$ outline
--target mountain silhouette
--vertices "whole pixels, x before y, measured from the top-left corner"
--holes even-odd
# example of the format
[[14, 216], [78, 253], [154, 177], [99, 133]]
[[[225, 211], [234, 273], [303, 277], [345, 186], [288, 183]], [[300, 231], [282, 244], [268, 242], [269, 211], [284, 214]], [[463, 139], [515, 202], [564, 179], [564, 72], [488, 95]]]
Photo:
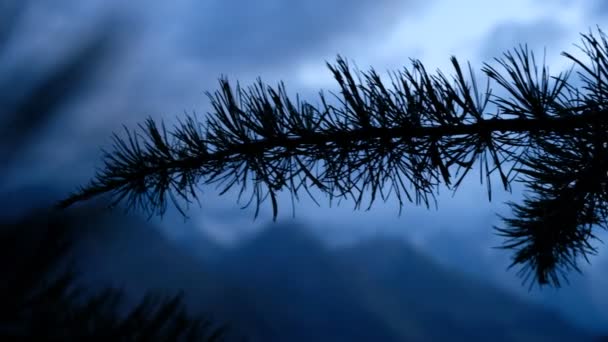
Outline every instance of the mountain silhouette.
[[[596, 334], [608, 334], [608, 297], [604, 296], [602, 289], [608, 280], [607, 274], [608, 262], [602, 260], [601, 252], [592, 264], [587, 263], [581, 256], [580, 265], [582, 273], [572, 272], [568, 277], [568, 284], [559, 288], [534, 288], [530, 291], [529, 287], [523, 286], [519, 277], [515, 277], [513, 270], [505, 272], [505, 268], [510, 262], [510, 252], [494, 250], [491, 254], [487, 246], [498, 245], [497, 240], [492, 241], [488, 239], [482, 242], [474, 233], [458, 232], [444, 228], [434, 237], [428, 241], [427, 245], [433, 247], [433, 255], [440, 263], [451, 269], [455, 268], [473, 278], [489, 281], [497, 287], [508, 291], [527, 301], [531, 300], [558, 312], [569, 321]], [[604, 236], [599, 235], [599, 239], [606, 240]], [[505, 265], [500, 268], [496, 265]], [[493, 233], [489, 232], [488, 237]]]
[[252, 239], [229, 251], [217, 266], [218, 271], [226, 275], [230, 282], [234, 284], [240, 296], [255, 301], [258, 315], [264, 317], [272, 323], [266, 330], [256, 326], [255, 336], [248, 335], [254, 340], [295, 341], [327, 340], [336, 341], [401, 341], [399, 337], [393, 333], [385, 323], [359, 300], [358, 294], [352, 286], [350, 276], [341, 269], [335, 258], [320, 242], [305, 232], [303, 227], [278, 224], [270, 227]]
[[107, 221], [87, 222], [88, 228], [82, 230], [81, 246], [77, 249], [82, 270], [91, 286], [112, 283], [135, 295], [149, 289], [171, 292], [182, 289], [189, 309], [211, 315], [214, 320], [228, 324], [234, 341], [246, 336], [248, 341], [412, 341], [449, 340], [544, 341], [590, 341], [587, 333], [576, 328], [546, 308], [531, 304], [485, 283], [449, 270], [430, 259], [403, 241], [390, 238], [377, 238], [346, 247], [328, 248], [302, 225], [284, 223], [271, 225], [260, 233], [231, 248], [221, 248], [201, 235], [192, 238], [208, 248], [214, 257], [203, 259], [167, 238], [148, 222], [136, 218], [108, 217]]
[[450, 340], [457, 336], [462, 340], [525, 341], [573, 341], [581, 338], [580, 332], [548, 309], [532, 305], [478, 280], [446, 269], [402, 241], [394, 238], [376, 238], [337, 252], [347, 268], [354, 270], [361, 296], [394, 327], [399, 330], [406, 340]]

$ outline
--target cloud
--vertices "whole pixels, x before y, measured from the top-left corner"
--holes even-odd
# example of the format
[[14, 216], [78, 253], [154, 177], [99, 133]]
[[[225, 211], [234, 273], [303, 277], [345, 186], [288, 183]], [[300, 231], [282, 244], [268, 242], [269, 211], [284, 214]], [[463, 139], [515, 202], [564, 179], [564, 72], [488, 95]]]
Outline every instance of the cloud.
[[541, 57], [542, 49], [547, 48], [548, 52], [547, 57], [551, 56], [560, 51], [548, 51], [560, 46], [563, 37], [569, 32], [562, 24], [550, 18], [542, 18], [538, 20], [530, 22], [504, 22], [497, 25], [487, 34], [485, 40], [480, 47], [480, 58], [486, 61], [489, 61], [496, 57], [500, 57], [505, 52], [513, 49], [521, 44], [526, 44], [537, 53], [537, 56]]
[[404, 18], [419, 12], [422, 7], [419, 0], [353, 0], [300, 0], [292, 1], [270, 0], [254, 1], [216, 0], [203, 5], [199, 2], [189, 8], [189, 15], [185, 16], [179, 43], [187, 54], [214, 64], [232, 64], [248, 66], [286, 64], [292, 59], [327, 52], [334, 54], [340, 53], [338, 46], [342, 41], [355, 38], [361, 40], [381, 33]]
[[575, 0], [534, 0], [534, 3], [542, 5], [551, 5], [566, 6], [570, 6], [579, 2]]
[[[608, 2], [604, 0], [594, 0], [586, 2], [586, 15], [588, 20], [594, 20], [605, 19], [608, 14]], [[592, 25], [600, 24], [600, 22], [589, 22], [589, 26], [594, 26]]]
[[[217, 77], [227, 74], [231, 80], [238, 80], [247, 86], [257, 75], [272, 84], [285, 79], [290, 91], [307, 92], [293, 85], [299, 61], [308, 58], [316, 60], [322, 65], [326, 56], [344, 52], [344, 42], [361, 45], [382, 34], [402, 18], [418, 13], [424, 6], [421, 0], [361, 0], [293, 1], [263, 0], [254, 2], [230, 0], [214, 1], [177, 0], [169, 3], [128, 2], [92, 0], [86, 8], [75, 0], [62, 0], [60, 9], [36, 4], [31, 10], [30, 22], [39, 23], [19, 32], [24, 52], [32, 52], [41, 59], [59, 58], [38, 50], [51, 51], [60, 55], [73, 46], [77, 39], [83, 39], [81, 27], [93, 24], [103, 12], [108, 15], [119, 13], [128, 26], [121, 34], [128, 37], [112, 63], [112, 68], [100, 78], [90, 92], [79, 97], [74, 105], [64, 110], [65, 120], [50, 128], [45, 140], [54, 142], [52, 150], [46, 143], [34, 151], [36, 163], [53, 159], [53, 165], [84, 164], [78, 158], [92, 159], [98, 145], [107, 144], [110, 132], [119, 130], [122, 123], [132, 127], [146, 116], [163, 117], [169, 122], [185, 111], [204, 115], [208, 108], [208, 101], [202, 92], [217, 89]], [[66, 157], [57, 163], [53, 150], [62, 152]], [[14, 53], [15, 60], [21, 60], [23, 54]], [[30, 42], [39, 42], [34, 48]]]

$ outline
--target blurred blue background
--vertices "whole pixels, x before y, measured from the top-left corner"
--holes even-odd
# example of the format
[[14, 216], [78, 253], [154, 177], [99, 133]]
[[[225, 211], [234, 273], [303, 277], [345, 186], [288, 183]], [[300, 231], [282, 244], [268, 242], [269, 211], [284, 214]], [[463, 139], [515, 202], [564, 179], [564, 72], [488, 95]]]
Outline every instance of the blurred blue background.
[[[135, 294], [147, 288], [185, 289], [194, 309], [209, 311], [233, 324], [254, 339], [303, 340], [341, 336], [345, 339], [376, 340], [481, 339], [491, 333], [509, 340], [562, 337], [565, 341], [579, 334], [608, 334], [608, 255], [601, 246], [599, 254], [582, 266], [583, 274], [569, 274], [570, 284], [558, 289], [523, 286], [513, 270], [508, 271], [510, 252], [494, 248], [502, 243], [490, 229], [501, 222], [496, 214], [508, 214], [504, 201], [521, 199], [521, 187], [515, 185], [511, 194], [495, 185], [492, 203], [487, 200], [486, 190], [473, 171], [459, 192], [453, 195], [444, 189], [438, 199], [438, 210], [407, 205], [400, 217], [396, 202], [378, 203], [369, 211], [354, 211], [350, 201], [331, 206], [320, 196], [321, 208], [305, 197], [292, 210], [288, 195], [282, 198], [277, 224], [270, 222], [270, 208], [265, 206], [256, 221], [252, 208], [241, 210], [233, 192], [220, 197], [213, 188], [204, 188], [200, 207], [192, 206], [185, 221], [176, 211], [146, 221], [117, 214], [102, 222], [91, 222], [79, 250], [88, 285], [112, 283], [126, 287]], [[62, 66], [65, 60], [92, 41], [105, 43], [88, 58], [95, 70], [55, 108], [52, 119], [32, 118], [36, 131], [16, 145], [3, 145], [4, 166], [0, 183], [4, 215], [17, 215], [28, 207], [49, 205], [90, 179], [99, 165], [102, 147], [109, 148], [111, 133], [138, 124], [148, 117], [165, 121], [168, 126], [187, 115], [205, 116], [210, 107], [203, 92], [215, 90], [221, 74], [246, 86], [259, 77], [271, 85], [284, 80], [289, 92], [315, 103], [319, 89], [337, 89], [325, 64], [341, 54], [364, 71], [372, 66], [380, 72], [402, 69], [412, 57], [420, 59], [430, 71], [439, 68], [448, 73], [451, 54], [477, 67], [523, 42], [540, 54], [546, 52], [546, 62], [555, 74], [571, 66], [558, 54], [564, 50], [576, 53], [579, 34], [603, 25], [608, 17], [608, 8], [603, 1], [576, 1], [516, 0], [504, 2], [429, 0], [324, 0], [290, 1], [180, 0], [165, 2], [96, 0], [6, 1], [0, 4], [7, 38], [0, 41], [0, 79], [2, 108], [31, 93], [35, 83]], [[12, 129], [11, 113], [1, 112], [6, 134]]]

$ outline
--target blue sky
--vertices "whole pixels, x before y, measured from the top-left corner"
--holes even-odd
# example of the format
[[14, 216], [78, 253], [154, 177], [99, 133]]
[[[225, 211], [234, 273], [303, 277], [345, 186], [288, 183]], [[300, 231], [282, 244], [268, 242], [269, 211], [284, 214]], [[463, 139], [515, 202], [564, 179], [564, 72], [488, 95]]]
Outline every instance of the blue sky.
[[[260, 77], [271, 85], [284, 80], [289, 90], [313, 101], [319, 89], [336, 89], [325, 63], [340, 54], [364, 70], [372, 66], [380, 72], [402, 68], [413, 58], [420, 59], [430, 71], [439, 68], [450, 74], [449, 57], [454, 54], [462, 61], [470, 60], [477, 70], [487, 61], [520, 43], [527, 43], [540, 57], [546, 49], [546, 61], [555, 74], [570, 65], [559, 53], [565, 50], [575, 53], [579, 35], [608, 21], [608, 6], [606, 1], [536, 0], [488, 1], [474, 0], [310, 0], [302, 1], [258, 0], [207, 0], [144, 1], [92, 0], [88, 1], [62, 0], [50, 2], [35, 2], [28, 11], [20, 31], [23, 38], [14, 42], [0, 62], [8, 67], [25, 61], [41, 71], [51, 67], [99, 25], [110, 23], [118, 31], [119, 45], [90, 92], [65, 108], [63, 120], [47, 129], [47, 139], [32, 148], [14, 174], [15, 182], [24, 181], [23, 170], [36, 170], [45, 164], [45, 171], [34, 175], [42, 181], [52, 181], [74, 186], [87, 181], [99, 164], [99, 146], [108, 146], [111, 132], [119, 130], [123, 124], [132, 126], [149, 116], [169, 122], [188, 113], [204, 116], [209, 107], [204, 92], [216, 90], [218, 76], [224, 75], [245, 85]], [[442, 253], [433, 249], [438, 240], [452, 239], [498, 263], [497, 270], [503, 272], [507, 259], [492, 248], [501, 242], [491, 233], [491, 225], [499, 223], [495, 213], [508, 214], [504, 201], [519, 199], [521, 188], [515, 184], [513, 194], [504, 193], [495, 181], [494, 199], [490, 204], [475, 172], [455, 196], [444, 190], [439, 197], [439, 210], [407, 206], [399, 218], [395, 202], [377, 203], [369, 212], [353, 210], [353, 202], [330, 208], [323, 200], [320, 209], [307, 199], [296, 205], [296, 216], [332, 241], [343, 243], [364, 236], [389, 233], [404, 236], [421, 248], [440, 257]], [[239, 210], [233, 195], [218, 197], [212, 189], [205, 189], [201, 208], [190, 208], [191, 223], [223, 241], [232, 241], [255, 230], [271, 219], [270, 206], [265, 206], [258, 220], [253, 221], [253, 210]], [[599, 307], [608, 307], [608, 297], [602, 293], [608, 282], [595, 267], [586, 274], [592, 278]], [[288, 197], [283, 198], [279, 220], [290, 220], [291, 210]], [[608, 253], [603, 252], [592, 261], [598, 265], [608, 265]]]

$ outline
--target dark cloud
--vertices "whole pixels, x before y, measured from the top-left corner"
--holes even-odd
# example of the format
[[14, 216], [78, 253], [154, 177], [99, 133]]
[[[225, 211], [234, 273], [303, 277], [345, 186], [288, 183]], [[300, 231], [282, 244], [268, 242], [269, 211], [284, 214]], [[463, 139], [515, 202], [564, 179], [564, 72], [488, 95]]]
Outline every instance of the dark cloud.
[[505, 52], [513, 49], [521, 44], [526, 44], [538, 54], [542, 53], [542, 49], [559, 46], [563, 37], [568, 33], [568, 30], [558, 22], [549, 18], [544, 18], [539, 20], [531, 22], [504, 22], [497, 25], [487, 35], [485, 40], [480, 47], [480, 58], [485, 61], [501, 56]]
[[[95, 146], [107, 143], [109, 132], [119, 130], [123, 124], [133, 127], [147, 116], [164, 117], [168, 122], [185, 112], [196, 110], [199, 115], [205, 115], [208, 103], [203, 91], [216, 89], [218, 76], [227, 75], [232, 79], [249, 85], [257, 75], [273, 85], [281, 79], [287, 82], [290, 91], [303, 92], [294, 86], [294, 67], [301, 59], [313, 56], [321, 66], [327, 56], [345, 52], [344, 41], [366, 42], [381, 34], [400, 19], [421, 11], [424, 6], [420, 0], [359, 0], [349, 2], [345, 0], [284, 1], [272, 0], [253, 1], [235, 0], [210, 1], [180, 0], [169, 3], [128, 2], [93, 0], [88, 3], [90, 8], [104, 8], [98, 12], [81, 8], [77, 0], [60, 0], [73, 7], [52, 9], [37, 4], [33, 21], [41, 23], [24, 34], [24, 44], [36, 37], [35, 41], [42, 41], [43, 48], [26, 50], [63, 50], [51, 43], [61, 39], [63, 45], [73, 44], [72, 35], [78, 32], [82, 22], [95, 22], [95, 13], [119, 13], [129, 25], [120, 33], [129, 36], [123, 52], [112, 61], [112, 69], [101, 78], [96, 88], [88, 96], [82, 95], [75, 107], [65, 110], [67, 122], [56, 125], [49, 133], [49, 140], [58, 142], [53, 150], [66, 154], [92, 155], [83, 146]], [[56, 161], [57, 156], [48, 152], [49, 148], [45, 144], [37, 153], [36, 160], [43, 160], [46, 155]], [[51, 27], [60, 34], [50, 35], [37, 31], [35, 27]], [[48, 58], [48, 54], [34, 53], [44, 59]]]
[[608, 1], [604, 0], [594, 0], [585, 2], [586, 6], [585, 12], [589, 26], [593, 26], [598, 25], [602, 26], [605, 22], [605, 20], [608, 16]]
[[[331, 55], [342, 52], [338, 42], [356, 38], [356, 42], [378, 36], [401, 17], [407, 18], [421, 11], [423, 6], [419, 0], [360, 0], [349, 2], [342, 0], [284, 2], [275, 0], [265, 0], [254, 2], [228, 0], [200, 2], [191, 0], [176, 0], [175, 3], [162, 5], [158, 3], [143, 6], [143, 1], [134, 1], [127, 6], [134, 8], [141, 4], [141, 14], [133, 11], [129, 28], [145, 26], [140, 36], [133, 40], [124, 56], [114, 61], [111, 68], [88, 95], [79, 95], [75, 105], [61, 112], [67, 116], [48, 129], [48, 135], [40, 138], [21, 169], [41, 170], [41, 165], [52, 165], [53, 171], [46, 166], [41, 177], [65, 180], [70, 186], [88, 181], [99, 164], [98, 146], [109, 148], [109, 137], [112, 131], [120, 131], [122, 123], [131, 128], [149, 115], [170, 122], [177, 117], [183, 118], [183, 111], [197, 110], [198, 116], [204, 116], [208, 103], [202, 91], [217, 89], [217, 76], [228, 73], [231, 80], [240, 80], [244, 84], [249, 84], [248, 78], [260, 75], [272, 85], [281, 78], [285, 80], [291, 92], [307, 93], [307, 89], [298, 89], [288, 73], [299, 58], [326, 53]], [[51, 21], [59, 26], [77, 27], [77, 21], [93, 21], [93, 12], [79, 9], [49, 8], [47, 13], [41, 4], [34, 14], [43, 27], [51, 27]], [[316, 91], [304, 98], [316, 100]], [[31, 172], [22, 172], [25, 181], [31, 176]], [[44, 23], [44, 13], [49, 14], [48, 23]], [[118, 1], [108, 1], [109, 8]], [[317, 62], [322, 65], [323, 60], [320, 56]], [[67, 29], [61, 33], [78, 31]], [[285, 70], [283, 74], [275, 70]]]
[[270, 0], [255, 1], [217, 0], [209, 4], [192, 6], [189, 16], [185, 19], [180, 43], [188, 54], [213, 63], [247, 65], [270, 65], [283, 64], [294, 58], [309, 56], [316, 53], [327, 53], [336, 54], [340, 52], [340, 42], [347, 39], [356, 38], [360, 40], [371, 39], [377, 34], [397, 23], [399, 19], [410, 17], [421, 10], [421, 0], [299, 0], [292, 1]]

